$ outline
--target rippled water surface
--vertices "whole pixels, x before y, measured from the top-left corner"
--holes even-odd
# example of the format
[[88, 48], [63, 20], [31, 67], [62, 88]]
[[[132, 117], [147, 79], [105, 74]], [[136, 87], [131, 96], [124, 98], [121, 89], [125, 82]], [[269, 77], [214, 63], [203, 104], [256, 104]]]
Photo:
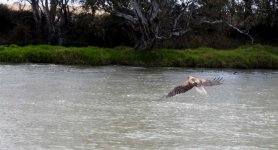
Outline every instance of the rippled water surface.
[[[100, 67], [79, 67], [52, 65], [0, 65], [0, 150], [31, 149], [131, 149], [278, 149], [278, 70], [214, 70], [171, 68], [149, 68], [116, 66]], [[162, 98], [178, 84], [189, 75], [197, 76], [211, 79], [217, 76], [221, 76], [225, 79], [223, 85], [205, 88], [210, 96], [203, 96], [192, 90], [169, 99]]]

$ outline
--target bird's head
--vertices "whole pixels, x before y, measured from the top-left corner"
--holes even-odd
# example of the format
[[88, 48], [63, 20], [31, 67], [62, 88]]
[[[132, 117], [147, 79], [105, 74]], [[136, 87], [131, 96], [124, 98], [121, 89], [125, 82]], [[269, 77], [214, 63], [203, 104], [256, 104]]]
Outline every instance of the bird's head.
[[188, 79], [190, 84], [195, 85], [193, 86], [198, 86], [200, 84], [200, 80], [199, 79], [192, 76], [189, 76]]

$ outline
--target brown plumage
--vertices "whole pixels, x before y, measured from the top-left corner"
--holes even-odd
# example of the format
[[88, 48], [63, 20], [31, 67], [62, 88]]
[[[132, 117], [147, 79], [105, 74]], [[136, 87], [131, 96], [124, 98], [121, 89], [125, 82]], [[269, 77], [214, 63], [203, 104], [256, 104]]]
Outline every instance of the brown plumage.
[[178, 94], [183, 93], [184, 93], [189, 90], [193, 88], [193, 87], [202, 88], [202, 89], [200, 90], [204, 90], [205, 95], [206, 93], [205, 89], [203, 89], [202, 86], [210, 86], [223, 84], [220, 82], [222, 81], [222, 77], [215, 78], [212, 80], [208, 80], [191, 76], [189, 76], [187, 80], [186, 80], [176, 87], [170, 92], [168, 93], [167, 98], [172, 97]]

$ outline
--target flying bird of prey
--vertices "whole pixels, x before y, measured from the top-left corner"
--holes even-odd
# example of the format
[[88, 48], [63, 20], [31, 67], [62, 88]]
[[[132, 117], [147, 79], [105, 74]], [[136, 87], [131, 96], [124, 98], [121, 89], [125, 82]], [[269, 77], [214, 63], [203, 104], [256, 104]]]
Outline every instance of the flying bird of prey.
[[186, 92], [194, 87], [197, 91], [199, 93], [203, 95], [207, 95], [207, 93], [203, 86], [211, 86], [218, 85], [222, 84], [222, 77], [215, 78], [212, 80], [208, 80], [191, 76], [189, 76], [187, 80], [183, 81], [181, 84], [176, 87], [170, 92], [168, 94], [166, 97], [167, 98], [172, 97], [176, 95], [181, 93], [185, 93]]

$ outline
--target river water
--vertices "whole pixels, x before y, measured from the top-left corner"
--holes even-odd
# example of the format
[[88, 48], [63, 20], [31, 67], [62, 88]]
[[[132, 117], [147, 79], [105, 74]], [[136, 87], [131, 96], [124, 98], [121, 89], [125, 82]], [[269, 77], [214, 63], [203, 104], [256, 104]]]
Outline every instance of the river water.
[[[89, 67], [25, 64], [27, 65], [0, 65], [0, 150], [12, 150], [51, 149], [55, 150], [72, 149], [208, 149], [278, 149], [278, 70], [228, 70], [169, 68], [148, 68], [119, 66]], [[192, 90], [168, 99], [162, 98], [189, 75], [212, 79], [218, 76], [222, 76], [225, 83], [219, 86], [206, 87], [209, 96], [203, 96]]]

